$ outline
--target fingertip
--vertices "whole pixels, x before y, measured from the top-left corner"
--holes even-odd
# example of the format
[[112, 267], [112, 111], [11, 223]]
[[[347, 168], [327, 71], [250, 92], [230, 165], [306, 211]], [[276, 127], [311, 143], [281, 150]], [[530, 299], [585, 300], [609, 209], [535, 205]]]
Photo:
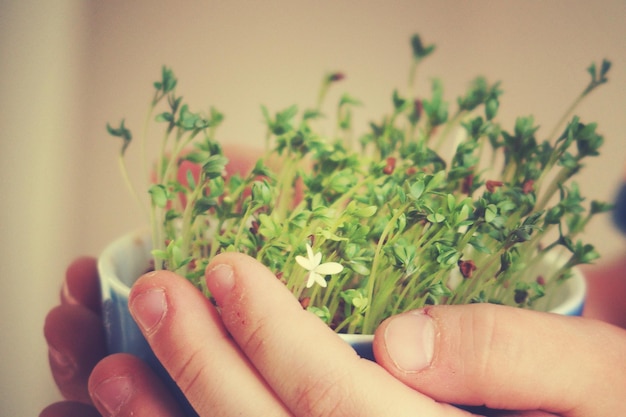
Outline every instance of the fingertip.
[[432, 361], [435, 350], [436, 328], [434, 321], [424, 310], [417, 310], [391, 317], [376, 332], [374, 344], [375, 359], [394, 367], [399, 373], [417, 373], [429, 367]]
[[154, 270], [141, 275], [135, 282], [131, 288], [131, 293], [143, 290], [144, 288], [154, 286], [163, 286], [166, 284], [170, 284], [184, 282], [190, 284], [188, 280], [181, 276], [169, 270]]
[[168, 304], [164, 289], [159, 287], [152, 287], [152, 288], [142, 292], [137, 293], [129, 302], [129, 307], [133, 317], [142, 330], [145, 335], [151, 334], [156, 331], [164, 319], [168, 309]]
[[227, 263], [217, 263], [206, 270], [206, 283], [208, 288], [218, 305], [222, 305], [231, 292], [235, 285], [235, 279], [233, 267]]
[[61, 293], [61, 300], [62, 304], [73, 305], [82, 305], [99, 314], [101, 310], [101, 301], [99, 283], [99, 278], [97, 270], [97, 261], [95, 257], [84, 256], [76, 259], [70, 263], [66, 270], [65, 278]]
[[[402, 359], [394, 361], [389, 339], [390, 330], [401, 315], [382, 324], [376, 334], [374, 345], [375, 356], [379, 364], [406, 385], [440, 402], [468, 405], [485, 405], [495, 409], [543, 409], [557, 413], [566, 409], [593, 408], [593, 402], [581, 404], [579, 395], [571, 394], [576, 391], [593, 393], [592, 398], [598, 396], [596, 385], [590, 385], [594, 375], [602, 375], [605, 380], [613, 378], [612, 386], [623, 386], [624, 375], [614, 372], [614, 363], [603, 357], [593, 361], [581, 361], [585, 354], [589, 355], [600, 348], [605, 351], [623, 352], [623, 344], [616, 348], [614, 334], [608, 327], [604, 332], [598, 323], [592, 324], [583, 319], [489, 304], [473, 304], [454, 306], [430, 306], [427, 311], [434, 321], [437, 330], [434, 354], [430, 365], [418, 372], [404, 372]], [[562, 381], [575, 381], [565, 386]], [[577, 349], [563, 349], [574, 345]], [[575, 368], [577, 377], [572, 380]], [[408, 319], [405, 324], [412, 325]], [[416, 363], [408, 360], [409, 365]]]
[[104, 330], [101, 320], [96, 314], [82, 306], [61, 305], [51, 310], [46, 317], [44, 325], [44, 335], [49, 349], [49, 363], [53, 377], [65, 399], [83, 402], [90, 402], [86, 387], [89, 374], [95, 365], [105, 354], [105, 345]]
[[169, 309], [169, 296], [165, 293], [170, 291], [172, 287], [185, 279], [169, 271], [160, 270], [150, 272], [140, 277], [132, 287], [128, 302], [129, 310], [133, 318], [140, 328], [146, 337], [156, 332], [164, 320]]
[[171, 287], [180, 285], [181, 283], [184, 285], [192, 285], [189, 281], [173, 272], [166, 270], [158, 270], [146, 273], [139, 277], [131, 287], [129, 295], [129, 305], [132, 305], [134, 299], [148, 291], [152, 291], [156, 289], [159, 289], [163, 291], [168, 291]]
[[[233, 291], [239, 286], [239, 291], [247, 286], [248, 278], [253, 277], [270, 276], [275, 275], [254, 258], [240, 253], [232, 252], [228, 252], [217, 255], [209, 264], [206, 269], [205, 274], [206, 284], [213, 297], [216, 301], [218, 305], [224, 305], [227, 301]], [[242, 283], [238, 285], [240, 279]]]
[[137, 417], [169, 417], [182, 415], [180, 408], [171, 394], [156, 374], [143, 362], [137, 357], [127, 354], [116, 354], [107, 357], [97, 364], [89, 379], [88, 385], [90, 394], [94, 404], [103, 415], [133, 415]]
[[[111, 360], [104, 360], [95, 368], [89, 380], [89, 391], [92, 399], [97, 408], [106, 416], [118, 415], [120, 411], [129, 401], [135, 393], [135, 384], [134, 377], [137, 373], [137, 369], [132, 369], [137, 365], [132, 363], [128, 364], [115, 364], [119, 367], [125, 366], [126, 368], [119, 371], [112, 371], [109, 369]], [[126, 362], [123, 357], [118, 357], [118, 362]]]
[[74, 417], [78, 416], [85, 417], [101, 417], [100, 413], [92, 406], [83, 403], [71, 401], [61, 401], [47, 406], [39, 415], [39, 417]]

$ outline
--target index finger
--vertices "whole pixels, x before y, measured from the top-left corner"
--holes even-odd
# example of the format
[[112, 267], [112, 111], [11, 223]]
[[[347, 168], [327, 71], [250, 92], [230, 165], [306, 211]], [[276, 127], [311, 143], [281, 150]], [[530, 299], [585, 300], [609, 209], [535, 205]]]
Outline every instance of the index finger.
[[225, 253], [216, 257], [207, 268], [207, 284], [221, 309], [221, 316], [225, 326], [244, 353], [291, 411], [296, 415], [308, 416], [345, 415], [374, 416], [388, 415], [399, 416], [460, 416], [469, 414], [451, 406], [439, 403], [409, 388], [394, 378], [375, 363], [359, 358], [354, 351], [317, 317], [303, 309], [297, 301], [272, 272], [250, 257], [234, 253]]

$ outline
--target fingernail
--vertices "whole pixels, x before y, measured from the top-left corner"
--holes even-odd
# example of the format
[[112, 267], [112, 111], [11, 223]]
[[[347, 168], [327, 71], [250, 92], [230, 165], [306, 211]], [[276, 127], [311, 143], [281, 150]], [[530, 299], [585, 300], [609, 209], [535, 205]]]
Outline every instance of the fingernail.
[[107, 417], [114, 416], [118, 413], [130, 397], [133, 390], [133, 386], [129, 376], [118, 376], [116, 377], [112, 377], [101, 382], [93, 391], [93, 399], [98, 404], [100, 409], [105, 411]]
[[53, 346], [49, 345], [48, 348], [50, 365], [56, 380], [59, 381], [68, 381], [72, 379], [77, 372], [78, 368], [75, 362], [71, 358], [64, 354]]
[[61, 292], [61, 297], [64, 302], [70, 305], [78, 305], [80, 304], [78, 300], [74, 296], [71, 292], [67, 282], [67, 280], [64, 280]]
[[432, 319], [427, 315], [421, 312], [412, 312], [405, 314], [399, 315], [391, 319], [385, 330], [384, 337], [385, 345], [387, 352], [394, 363], [400, 370], [407, 372], [415, 372], [420, 371], [429, 366], [433, 358], [435, 338], [435, 328]]
[[161, 288], [153, 288], [135, 296], [130, 305], [130, 310], [135, 320], [145, 333], [151, 333], [158, 327], [166, 313], [167, 309], [166, 299], [164, 290]]
[[207, 272], [206, 277], [207, 286], [218, 304], [221, 304], [224, 299], [234, 286], [235, 282], [233, 268], [228, 264], [220, 264], [217, 265]]

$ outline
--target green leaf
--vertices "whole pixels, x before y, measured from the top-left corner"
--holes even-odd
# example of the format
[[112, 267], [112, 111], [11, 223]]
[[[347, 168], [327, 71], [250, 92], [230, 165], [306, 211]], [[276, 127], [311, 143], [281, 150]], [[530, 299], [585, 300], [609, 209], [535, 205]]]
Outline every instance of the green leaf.
[[348, 305], [354, 306], [358, 313], [362, 313], [366, 311], [369, 305], [369, 301], [362, 289], [347, 289], [349, 290], [342, 291], [339, 295], [346, 303]]
[[208, 123], [202, 118], [201, 118], [199, 114], [193, 113], [190, 111], [188, 105], [184, 104], [181, 108], [179, 114], [179, 119], [177, 123], [178, 126], [187, 131], [190, 131], [207, 127]]
[[444, 266], [449, 266], [456, 265], [461, 256], [457, 249], [444, 242], [436, 242], [432, 245], [437, 254], [436, 259], [438, 263]]
[[499, 108], [499, 100], [496, 98], [490, 98], [486, 101], [485, 106], [485, 116], [488, 121], [491, 121], [496, 115]]
[[394, 112], [399, 114], [403, 112], [407, 109], [410, 104], [411, 103], [407, 100], [401, 97], [400, 96], [397, 90], [394, 90], [392, 98], [394, 108]]
[[167, 260], [168, 259], [168, 255], [167, 251], [163, 250], [153, 249], [151, 252], [152, 256], [157, 259], [163, 260]]
[[413, 245], [409, 245], [407, 241], [404, 240], [393, 246], [393, 254], [398, 264], [405, 268], [411, 265], [414, 260], [417, 253], [417, 248]]
[[446, 175], [446, 172], [442, 170], [433, 175], [426, 178], [427, 186], [426, 185], [426, 190], [430, 192], [438, 188], [444, 183]]
[[592, 215], [600, 213], [608, 212], [614, 209], [614, 205], [604, 202], [594, 200], [594, 201], [591, 202], [590, 213]]
[[361, 208], [360, 208], [353, 211], [352, 212], [356, 217], [361, 218], [369, 218], [373, 216], [377, 211], [379, 209], [375, 206], [373, 205], [365, 207]]
[[464, 97], [459, 97], [457, 101], [459, 106], [459, 110], [471, 111], [481, 104], [483, 104], [489, 97], [489, 87], [485, 78], [483, 77], [476, 77], [472, 82], [468, 91]]
[[317, 233], [322, 236], [327, 240], [336, 241], [336, 242], [343, 241], [349, 241], [349, 239], [348, 238], [339, 236], [327, 229], [319, 229], [318, 228]]
[[597, 64], [593, 63], [587, 68], [587, 72], [591, 75], [592, 81], [593, 82], [595, 82], [597, 79], [597, 72], [596, 65]]
[[167, 211], [165, 217], [166, 222], [168, 222], [178, 218], [182, 217], [182, 214], [179, 212], [173, 209], [171, 209]]
[[281, 135], [293, 130], [292, 124], [292, 120], [298, 112], [298, 107], [295, 105], [293, 105], [280, 112], [276, 113], [275, 119], [276, 120], [272, 121], [266, 108], [264, 111], [264, 113], [268, 122], [268, 126], [272, 132], [276, 135]]
[[448, 104], [443, 101], [443, 85], [440, 80], [434, 79], [432, 82], [432, 98], [429, 100], [423, 100], [423, 108], [428, 117], [430, 123], [432, 127], [438, 126], [444, 123], [448, 120]]
[[450, 212], [452, 212], [455, 210], [456, 204], [456, 199], [454, 195], [452, 194], [447, 194], [446, 198], [447, 202], [447, 207]]
[[268, 167], [267, 166], [262, 159], [258, 159], [252, 171], [252, 175], [256, 176], [267, 177], [271, 178], [274, 176], [272, 170]]
[[493, 204], [490, 204], [486, 207], [485, 212], [485, 221], [488, 223], [492, 223], [496, 218], [498, 214], [498, 210], [497, 206]]
[[156, 184], [151, 186], [149, 190], [149, 194], [151, 195], [152, 204], [160, 208], [165, 208], [169, 199], [169, 194], [165, 186], [161, 184]]
[[210, 112], [210, 125], [212, 126], [216, 126], [220, 124], [223, 121], [224, 117], [223, 113], [219, 112], [218, 110], [213, 107], [211, 107]]
[[261, 206], [267, 206], [273, 201], [273, 197], [269, 185], [266, 181], [254, 181], [252, 185], [251, 193], [253, 202]]
[[558, 206], [553, 207], [546, 212], [545, 219], [545, 223], [548, 224], [559, 224], [562, 217], [564, 213], [564, 208], [560, 205], [556, 205]]
[[418, 180], [409, 186], [409, 190], [408, 197], [414, 200], [419, 200], [425, 190], [426, 186], [424, 181], [422, 180]]
[[118, 128], [113, 128], [108, 122], [106, 127], [109, 134], [113, 136], [122, 138], [123, 142], [121, 150], [121, 155], [124, 155], [126, 150], [132, 139], [132, 135], [130, 131], [125, 127], [125, 121], [123, 118]]
[[191, 170], [187, 170], [186, 173], [186, 177], [189, 189], [193, 191], [196, 187], [196, 182], [193, 174]]
[[303, 114], [303, 120], [311, 120], [321, 118], [323, 117], [323, 114], [319, 111], [312, 109], [306, 109]]
[[203, 197], [195, 201], [194, 206], [194, 214], [198, 215], [199, 214], [204, 213], [208, 211], [214, 207], [218, 206], [218, 203], [216, 199], [207, 197]]
[[444, 222], [446, 218], [444, 215], [439, 212], [435, 212], [428, 215], [427, 218], [429, 222], [436, 224]]
[[259, 233], [266, 237], [268, 239], [279, 238], [283, 233], [283, 228], [281, 224], [273, 218], [264, 213], [259, 215]]
[[612, 65], [610, 61], [604, 58], [601, 64], [599, 75], [598, 75], [596, 64], [592, 63], [587, 70], [591, 76], [591, 80], [589, 85], [587, 88], [587, 93], [593, 89], [599, 85], [607, 82], [608, 80], [607, 76], [606, 76]]
[[355, 272], [363, 276], [369, 276], [371, 272], [369, 268], [362, 263], [353, 261], [352, 261], [347, 265]]
[[172, 113], [167, 112], [163, 112], [155, 116], [155, 121], [158, 122], [172, 122], [174, 119], [174, 117]]
[[424, 45], [419, 35], [418, 34], [414, 34], [411, 39], [411, 45], [413, 53], [413, 58], [418, 61], [424, 58], [429, 55], [435, 50], [435, 44], [428, 45]]
[[428, 287], [428, 290], [429, 294], [437, 298], [443, 296], [450, 296], [453, 294], [447, 286], [440, 282], [437, 283]]
[[321, 319], [324, 323], [329, 324], [330, 324], [331, 320], [332, 320], [332, 316], [327, 306], [320, 307], [310, 306], [306, 310], [314, 314]]
[[573, 256], [576, 262], [582, 264], [588, 264], [600, 257], [598, 253], [595, 249], [593, 245], [589, 244], [585, 244], [581, 241], [577, 241], [573, 248]]
[[161, 73], [161, 81], [154, 82], [153, 84], [156, 90], [166, 94], [172, 91], [175, 87], [177, 83], [177, 80], [173, 73], [171, 69], [163, 65]]
[[228, 158], [223, 155], [212, 155], [208, 157], [201, 169], [208, 179], [220, 177], [225, 170], [225, 168], [228, 162]]
[[363, 105], [361, 101], [355, 98], [354, 98], [347, 93], [344, 93], [341, 97], [339, 103], [339, 107], [342, 107], [346, 105], [358, 106]]

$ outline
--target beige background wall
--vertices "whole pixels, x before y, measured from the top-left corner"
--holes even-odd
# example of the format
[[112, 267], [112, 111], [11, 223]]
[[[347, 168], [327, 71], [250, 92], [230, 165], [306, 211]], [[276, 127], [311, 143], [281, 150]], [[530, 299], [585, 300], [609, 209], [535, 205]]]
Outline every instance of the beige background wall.
[[[626, 154], [626, 24], [625, 1], [475, 1], [264, 1], [102, 1], [58, 0], [52, 3], [29, 0], [0, 0], [0, 159], [2, 261], [0, 265], [1, 307], [0, 415], [34, 415], [57, 395], [47, 371], [46, 351], [41, 329], [46, 311], [55, 303], [64, 266], [78, 254], [96, 254], [112, 238], [146, 223], [128, 195], [116, 170], [117, 143], [105, 135], [104, 123], [124, 117], [139, 132], [153, 80], [157, 78], [162, 64], [173, 66], [180, 80], [179, 89], [196, 108], [217, 107], [227, 115], [221, 138], [255, 147], [263, 138], [260, 103], [276, 111], [295, 102], [305, 105], [313, 102], [321, 75], [330, 70], [341, 70], [348, 75], [336, 92], [348, 91], [366, 104], [357, 120], [363, 122], [389, 108], [390, 92], [405, 85], [409, 58], [408, 38], [416, 31], [439, 48], [423, 68], [420, 92], [428, 91], [427, 79], [436, 74], [443, 79], [451, 102], [473, 76], [480, 74], [503, 81], [502, 119], [511, 123], [517, 114], [534, 114], [546, 132], [587, 81], [586, 66], [607, 56], [614, 62], [610, 84], [596, 93], [578, 110], [585, 120], [597, 120], [606, 139], [603, 156], [589, 163], [581, 182], [589, 198], [611, 200], [621, 180]], [[608, 257], [617, 255], [626, 246], [605, 217], [592, 224], [587, 237]]]

